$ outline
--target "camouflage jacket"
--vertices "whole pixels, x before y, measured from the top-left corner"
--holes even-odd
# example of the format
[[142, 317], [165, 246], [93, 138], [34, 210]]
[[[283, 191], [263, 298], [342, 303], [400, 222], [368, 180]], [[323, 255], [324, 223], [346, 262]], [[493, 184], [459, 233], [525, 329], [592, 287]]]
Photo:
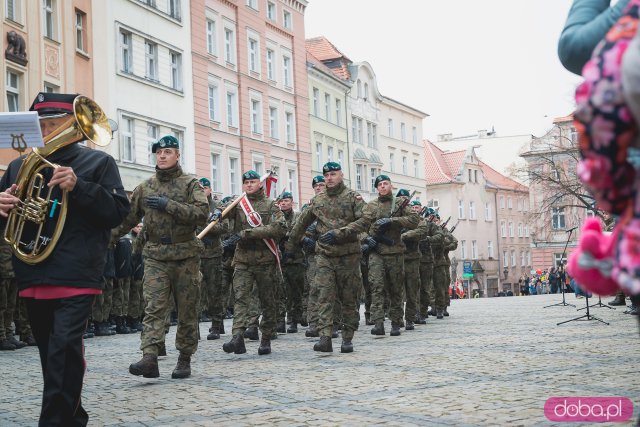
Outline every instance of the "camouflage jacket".
[[392, 206], [394, 198], [390, 196], [380, 196], [376, 199], [372, 200], [368, 205], [374, 214], [374, 221], [369, 230], [369, 235], [375, 238], [380, 231], [375, 221], [382, 218], [389, 218], [393, 211], [397, 211], [391, 219], [391, 225], [381, 235], [394, 243], [390, 245], [386, 244], [379, 240], [375, 250], [378, 254], [384, 255], [393, 254], [403, 254], [405, 250], [405, 244], [401, 238], [402, 231], [415, 229], [418, 225], [419, 221], [419, 216], [407, 206], [401, 209], [400, 207], [404, 201], [401, 197], [395, 198], [395, 204]]
[[[143, 257], [161, 261], [180, 260], [200, 255], [204, 245], [196, 238], [195, 230], [199, 226], [204, 226], [208, 216], [208, 203], [204, 192], [194, 177], [184, 174], [180, 166], [164, 170], [156, 169], [156, 174], [139, 185], [133, 192], [131, 200], [131, 212], [120, 227], [121, 233], [127, 232], [144, 217], [144, 234], [145, 244], [143, 250]], [[145, 197], [160, 195], [166, 196], [169, 200], [165, 211], [148, 208], [145, 203]]]
[[[203, 236], [202, 241], [204, 248], [200, 258], [213, 258], [222, 256], [223, 252], [221, 241], [221, 236], [227, 233], [229, 227], [228, 220], [223, 218], [219, 220], [217, 224], [213, 226], [205, 236]], [[208, 198], [210, 213], [214, 212], [218, 207], [210, 196]], [[199, 234], [205, 227], [197, 227], [196, 234]]]
[[12, 260], [12, 253], [11, 249], [0, 235], [0, 279], [10, 279], [15, 278], [15, 274], [13, 269]]
[[360, 243], [358, 239], [358, 233], [368, 230], [375, 217], [374, 213], [363, 200], [360, 194], [346, 187], [343, 182], [332, 188], [328, 188], [314, 197], [310, 203], [309, 207], [302, 212], [291, 231], [286, 246], [286, 251], [291, 252], [298, 246], [308, 226], [315, 221], [317, 221], [316, 229], [319, 236], [331, 230], [336, 230], [336, 243], [329, 245], [316, 242], [316, 253], [331, 257], [360, 253]]
[[450, 266], [451, 264], [449, 256], [449, 252], [456, 250], [458, 246], [458, 242], [457, 240], [449, 230], [444, 230], [444, 253], [447, 263], [444, 265]]
[[240, 204], [235, 206], [229, 218], [233, 225], [232, 229], [233, 233], [240, 233], [241, 239], [237, 244], [233, 260], [233, 264], [237, 263], [252, 264], [258, 264], [275, 263], [276, 259], [274, 255], [267, 246], [263, 239], [273, 238], [276, 243], [285, 235], [287, 230], [284, 216], [281, 210], [276, 206], [274, 201], [265, 196], [264, 189], [261, 189], [257, 192], [246, 196], [254, 210], [260, 214], [262, 221], [262, 225], [254, 228], [249, 225], [243, 210]]
[[452, 237], [455, 242], [455, 247], [457, 247], [457, 240], [446, 230], [439, 227], [441, 231], [442, 240], [438, 242], [431, 242], [431, 248], [433, 253], [434, 261], [434, 266], [450, 266], [450, 262], [448, 256], [449, 248], [454, 242], [450, 240]]
[[433, 255], [430, 246], [430, 240], [437, 241], [441, 240], [441, 228], [435, 224], [422, 218], [417, 228], [407, 231], [401, 235], [406, 246], [405, 259], [420, 259], [424, 262], [433, 262]]
[[428, 235], [419, 241], [419, 248], [422, 255], [421, 260], [422, 263], [432, 264], [434, 263], [437, 252], [442, 250], [444, 239], [443, 228], [432, 222], [425, 219], [424, 220], [429, 228]]
[[[283, 249], [289, 236], [289, 234], [296, 222], [300, 215], [300, 213], [297, 213], [292, 210], [283, 213], [286, 222], [287, 230], [287, 235], [281, 242], [280, 248]], [[294, 246], [293, 258], [288, 260], [285, 264], [300, 264], [304, 262], [304, 253], [300, 245], [296, 245], [298, 246]]]

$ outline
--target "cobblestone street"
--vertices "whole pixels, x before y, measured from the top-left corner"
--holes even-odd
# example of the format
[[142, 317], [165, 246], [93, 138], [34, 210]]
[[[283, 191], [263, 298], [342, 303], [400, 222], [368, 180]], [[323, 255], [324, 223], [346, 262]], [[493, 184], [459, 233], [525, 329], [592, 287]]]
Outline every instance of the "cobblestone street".
[[[363, 320], [354, 341], [355, 353], [340, 354], [340, 340], [334, 340], [334, 354], [324, 355], [311, 351], [315, 339], [304, 338], [304, 328], [297, 334], [280, 335], [272, 346], [274, 353], [268, 356], [257, 356], [258, 343], [247, 341], [247, 355], [227, 355], [220, 348], [229, 335], [218, 341], [202, 341], [192, 363], [192, 378], [173, 381], [170, 376], [178, 355], [173, 345], [175, 326], [167, 337], [168, 356], [160, 359], [160, 379], [146, 379], [128, 374], [128, 365], [139, 359], [139, 335], [122, 335], [86, 340], [87, 372], [82, 400], [92, 426], [341, 425], [549, 425], [543, 414], [544, 401], [552, 396], [627, 396], [635, 403], [633, 423], [639, 417], [640, 381], [637, 376], [639, 347], [637, 320], [620, 309], [595, 308], [590, 311], [611, 325], [594, 321], [571, 322], [557, 327], [555, 323], [585, 314], [570, 307], [542, 307], [562, 300], [556, 295], [452, 301], [451, 317], [439, 320], [430, 317], [427, 323], [396, 337], [386, 337], [373, 337]], [[1, 394], [0, 399], [0, 426], [37, 425], [42, 385], [37, 348], [0, 353]], [[583, 307], [586, 301], [567, 294], [567, 302]], [[204, 337], [209, 325], [201, 323], [201, 332]], [[231, 331], [231, 320], [226, 320], [226, 331]]]

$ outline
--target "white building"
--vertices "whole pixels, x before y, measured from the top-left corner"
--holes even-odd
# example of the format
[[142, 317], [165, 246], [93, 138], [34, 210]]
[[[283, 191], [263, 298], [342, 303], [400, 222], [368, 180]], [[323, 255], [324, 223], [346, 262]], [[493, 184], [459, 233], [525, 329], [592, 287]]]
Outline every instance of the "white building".
[[191, 33], [189, 2], [178, 0], [111, 0], [93, 2], [93, 15], [101, 19], [94, 19], [94, 57], [95, 99], [105, 110], [108, 116], [118, 122], [119, 129], [113, 142], [107, 149], [117, 161], [125, 188], [128, 192], [154, 172], [155, 157], [151, 152], [151, 144], [161, 136], [171, 134], [177, 137], [181, 143], [181, 163], [186, 173], [195, 173], [195, 158], [192, 84]]

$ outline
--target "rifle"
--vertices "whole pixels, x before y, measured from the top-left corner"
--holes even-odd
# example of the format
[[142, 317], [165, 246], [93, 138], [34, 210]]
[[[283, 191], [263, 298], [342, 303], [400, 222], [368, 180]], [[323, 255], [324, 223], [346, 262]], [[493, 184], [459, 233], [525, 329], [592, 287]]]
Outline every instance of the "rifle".
[[448, 231], [451, 233], [453, 233], [460, 221], [459, 219], [456, 224], [451, 228], [452, 229]]
[[[384, 236], [384, 231], [378, 230], [376, 234], [372, 237], [376, 242], [381, 243], [388, 246], [392, 246], [395, 244], [394, 240], [388, 238]], [[391, 213], [388, 218], [393, 218], [396, 214], [404, 209], [408, 205], [410, 201], [414, 196], [417, 191], [418, 190], [414, 190], [411, 194], [409, 198], [404, 199], [401, 204], [394, 209]]]
[[447, 220], [442, 224], [441, 223], [441, 228], [444, 229], [446, 228], [446, 226], [450, 220], [451, 218], [451, 216], [449, 216]]

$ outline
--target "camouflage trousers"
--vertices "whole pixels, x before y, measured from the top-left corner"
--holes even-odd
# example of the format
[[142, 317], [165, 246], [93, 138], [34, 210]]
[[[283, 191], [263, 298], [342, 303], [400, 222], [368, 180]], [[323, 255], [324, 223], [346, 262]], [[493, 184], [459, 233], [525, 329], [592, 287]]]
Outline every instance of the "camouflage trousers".
[[369, 276], [368, 255], [363, 255], [367, 258], [366, 262], [361, 261], [360, 267], [361, 271], [362, 279], [362, 284], [363, 296], [365, 307], [365, 317], [370, 319], [371, 307], [371, 289], [369, 280]]
[[447, 292], [448, 288], [446, 271], [448, 267], [445, 265], [434, 265], [433, 274], [434, 302], [435, 308], [439, 310], [443, 310], [446, 306], [446, 299], [445, 295], [449, 292]]
[[210, 258], [202, 258], [200, 268], [202, 275], [202, 289], [207, 301], [207, 311], [212, 322], [212, 326], [222, 328], [226, 306], [228, 289], [223, 289], [222, 270], [222, 256]]
[[130, 295], [131, 277], [125, 277], [121, 278], [116, 278], [114, 283], [113, 298], [111, 313], [112, 315], [120, 317], [129, 315], [128, 314], [129, 301]]
[[33, 335], [31, 328], [27, 310], [27, 306], [25, 298], [17, 297], [16, 305], [16, 309], [14, 315], [14, 320], [16, 332], [22, 339]]
[[433, 263], [420, 262], [420, 282], [419, 305], [419, 312], [422, 317], [427, 317], [427, 314], [429, 305], [434, 306], [433, 274]]
[[140, 347], [144, 354], [158, 355], [158, 346], [165, 341], [165, 325], [167, 313], [171, 310], [171, 298], [172, 292], [177, 305], [178, 319], [176, 338], [176, 347], [181, 353], [192, 354], [197, 350], [198, 342], [198, 314], [196, 310], [197, 301], [199, 296], [200, 274], [199, 270], [200, 262], [199, 255], [181, 260], [173, 261], [160, 261], [149, 258], [145, 258], [145, 271], [143, 281], [143, 293], [146, 304]]
[[446, 307], [450, 306], [450, 302], [451, 296], [449, 292], [451, 282], [451, 278], [450, 265], [448, 265], [446, 269], [446, 279], [445, 284], [446, 282], [445, 301], [445, 307]]
[[12, 329], [11, 325], [13, 321], [14, 313], [16, 306], [17, 289], [15, 279], [11, 278], [12, 279], [0, 279], [0, 339], [4, 339], [12, 335]]
[[405, 311], [405, 320], [412, 322], [415, 320], [419, 310], [420, 300], [420, 259], [405, 259], [404, 263], [405, 277], [405, 298], [406, 302]]
[[135, 280], [132, 278], [130, 283], [129, 302], [127, 313], [129, 317], [136, 318], [140, 318], [144, 310], [144, 303], [142, 293], [142, 280]]
[[257, 320], [256, 315], [256, 308], [260, 314], [260, 310], [256, 305], [255, 291], [257, 292], [259, 303], [262, 313], [262, 319], [260, 323], [260, 330], [264, 337], [270, 337], [275, 330], [277, 311], [275, 297], [275, 290], [280, 278], [275, 264], [256, 264], [252, 265], [241, 263], [236, 263], [233, 276], [233, 287], [235, 296], [234, 315], [232, 330], [233, 335], [240, 335]]
[[99, 323], [107, 321], [111, 310], [113, 293], [113, 278], [103, 278], [103, 290], [101, 295], [95, 295], [91, 318], [94, 321]]
[[384, 304], [385, 306], [385, 296], [388, 296], [389, 302], [389, 316], [393, 325], [400, 325], [404, 316], [403, 309], [404, 275], [404, 254], [399, 254], [381, 255], [377, 253], [371, 253], [369, 257], [369, 272], [368, 276], [371, 289], [371, 322], [380, 322], [384, 321], [385, 315]]
[[306, 276], [309, 287], [309, 292], [307, 306], [307, 320], [310, 325], [317, 325], [318, 319], [318, 291], [317, 287], [315, 283], [316, 265], [316, 255], [311, 255], [307, 257], [308, 265], [306, 272]]
[[[328, 257], [318, 253], [315, 257], [316, 261], [316, 271], [314, 282], [318, 290], [318, 329], [321, 336], [331, 336], [334, 324], [342, 324], [342, 333], [343, 339], [352, 339], [359, 325], [359, 312], [357, 308], [358, 293], [362, 284], [360, 268], [360, 254], [354, 254], [337, 257]], [[336, 304], [341, 304], [341, 315], [339, 320], [336, 320]]]
[[309, 292], [308, 265], [306, 262], [303, 266], [304, 272], [303, 271], [304, 281], [301, 305], [302, 309], [302, 314], [301, 321], [308, 322], [308, 314]]
[[286, 283], [283, 277], [279, 277], [276, 285], [275, 292], [275, 298], [277, 318], [277, 322], [285, 322], [287, 303]]
[[302, 315], [303, 311], [302, 303], [302, 299], [304, 288], [304, 282], [305, 270], [303, 264], [298, 263], [296, 264], [287, 264], [282, 267], [284, 279], [286, 285], [287, 297], [287, 314], [289, 319], [296, 323], [300, 323], [303, 319]]

